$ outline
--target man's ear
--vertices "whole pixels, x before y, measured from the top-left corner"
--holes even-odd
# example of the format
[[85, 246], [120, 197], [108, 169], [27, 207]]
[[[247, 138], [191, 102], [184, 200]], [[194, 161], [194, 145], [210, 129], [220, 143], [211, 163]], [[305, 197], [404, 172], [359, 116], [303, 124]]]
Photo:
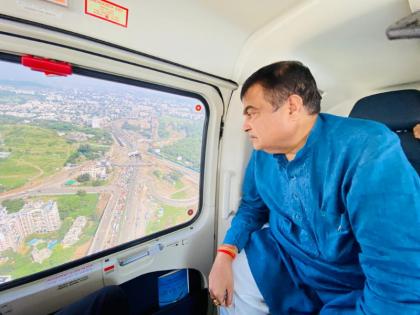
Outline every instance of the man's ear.
[[303, 107], [303, 100], [300, 96], [296, 94], [293, 94], [288, 97], [288, 103], [287, 101], [288, 106], [289, 114], [291, 117], [292, 118], [297, 118], [304, 108]]

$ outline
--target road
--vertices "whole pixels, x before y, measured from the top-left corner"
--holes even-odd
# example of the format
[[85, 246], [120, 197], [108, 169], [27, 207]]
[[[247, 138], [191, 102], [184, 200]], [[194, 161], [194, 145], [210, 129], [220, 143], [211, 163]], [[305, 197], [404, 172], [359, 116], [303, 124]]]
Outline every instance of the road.
[[[86, 169], [95, 165], [96, 161], [88, 161], [77, 167], [65, 169], [54, 175], [39, 181], [34, 181], [21, 188], [0, 194], [0, 200], [42, 196], [65, 195], [75, 195], [79, 190], [83, 190], [87, 193], [92, 193], [110, 196], [103, 209], [97, 209], [97, 213], [102, 213], [98, 228], [89, 248], [87, 254], [92, 254], [100, 251], [135, 239], [145, 235], [147, 224], [147, 220], [156, 203], [169, 205], [175, 207], [185, 207], [186, 209], [198, 204], [198, 192], [194, 197], [183, 199], [171, 199], [170, 195], [174, 192], [157, 190], [154, 186], [155, 179], [151, 175], [151, 170], [168, 169], [181, 172], [184, 177], [184, 182], [188, 183], [186, 190], [191, 186], [198, 190], [199, 174], [180, 165], [151, 154], [148, 151], [150, 144], [140, 136], [121, 128], [122, 122], [113, 122], [110, 131], [114, 139], [117, 139], [109, 151], [109, 159], [112, 166], [114, 175], [111, 181], [106, 186], [90, 187], [77, 186], [73, 187], [63, 185], [67, 180], [78, 176]], [[139, 154], [129, 157], [129, 153], [139, 151]]]

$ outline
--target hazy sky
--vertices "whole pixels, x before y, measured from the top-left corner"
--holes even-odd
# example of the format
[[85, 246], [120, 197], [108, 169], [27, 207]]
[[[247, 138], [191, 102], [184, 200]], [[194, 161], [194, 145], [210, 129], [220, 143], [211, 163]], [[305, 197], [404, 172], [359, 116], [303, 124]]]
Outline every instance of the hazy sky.
[[67, 77], [49, 77], [41, 72], [31, 70], [28, 68], [19, 64], [3, 61], [0, 60], [0, 80], [33, 82], [55, 88], [59, 87], [64, 88], [73, 88], [82, 90], [91, 89], [106, 91], [114, 91], [124, 93], [132, 93], [141, 96], [148, 96], [161, 97], [164, 99], [180, 101], [187, 104], [191, 104], [202, 103], [195, 99], [185, 97], [133, 86], [129, 85], [76, 75], [71, 75]]

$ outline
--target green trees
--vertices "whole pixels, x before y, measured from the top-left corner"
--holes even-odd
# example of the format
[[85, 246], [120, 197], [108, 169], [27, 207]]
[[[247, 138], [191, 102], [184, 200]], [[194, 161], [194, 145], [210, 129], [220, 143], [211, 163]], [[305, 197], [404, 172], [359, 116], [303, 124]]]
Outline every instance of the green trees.
[[91, 178], [90, 174], [86, 173], [79, 175], [76, 179], [79, 183], [80, 181], [80, 183], [89, 181]]
[[196, 136], [194, 137], [188, 137], [180, 140], [171, 145], [163, 147], [161, 150], [161, 154], [169, 159], [177, 162], [198, 171], [200, 167], [201, 155], [201, 137]]
[[126, 121], [125, 121], [122, 126], [122, 129], [133, 131], [139, 131], [141, 128], [139, 126], [133, 125], [129, 123]]
[[22, 209], [25, 203], [23, 199], [19, 198], [20, 199], [7, 199], [2, 202], [2, 206], [6, 207], [7, 211], [9, 214], [12, 213], [17, 212]]
[[163, 139], [167, 139], [170, 135], [170, 134], [167, 129], [168, 125], [167, 120], [165, 117], [162, 117], [159, 121], [158, 134], [159, 138]]
[[180, 132], [185, 135], [185, 137], [173, 143], [162, 148], [160, 154], [166, 158], [175, 162], [181, 164], [197, 171], [200, 169], [201, 155], [201, 147], [203, 127], [203, 121], [199, 120], [190, 120], [183, 118], [177, 118], [168, 116], [160, 117], [158, 133], [160, 138], [169, 138], [169, 130]]
[[84, 158], [88, 160], [93, 160], [101, 158], [104, 154], [109, 148], [105, 146], [98, 146], [100, 145], [95, 146], [90, 144], [80, 144], [78, 149], [77, 151], [72, 153], [66, 161], [65, 164], [76, 164], [79, 158]]
[[86, 196], [87, 194], [85, 190], [78, 190], [77, 192], [77, 196], [82, 197]]
[[181, 179], [181, 177], [184, 175], [179, 171], [171, 171], [168, 176], [175, 182], [176, 182]]

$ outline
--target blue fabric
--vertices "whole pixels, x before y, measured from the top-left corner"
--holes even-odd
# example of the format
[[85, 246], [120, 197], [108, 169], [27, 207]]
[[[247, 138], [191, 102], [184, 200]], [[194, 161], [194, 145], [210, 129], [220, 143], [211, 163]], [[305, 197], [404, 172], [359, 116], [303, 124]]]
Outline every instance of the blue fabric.
[[[245, 247], [251, 270], [258, 286], [270, 309], [271, 314], [304, 314], [308, 313], [333, 314], [420, 314], [420, 179], [402, 151], [398, 137], [382, 124], [364, 120], [345, 118], [320, 113], [304, 147], [290, 163], [282, 154], [271, 155], [262, 151], [253, 151], [245, 176], [241, 204], [226, 235], [224, 243], [236, 245], [240, 251]], [[259, 230], [268, 220], [270, 228]]]

